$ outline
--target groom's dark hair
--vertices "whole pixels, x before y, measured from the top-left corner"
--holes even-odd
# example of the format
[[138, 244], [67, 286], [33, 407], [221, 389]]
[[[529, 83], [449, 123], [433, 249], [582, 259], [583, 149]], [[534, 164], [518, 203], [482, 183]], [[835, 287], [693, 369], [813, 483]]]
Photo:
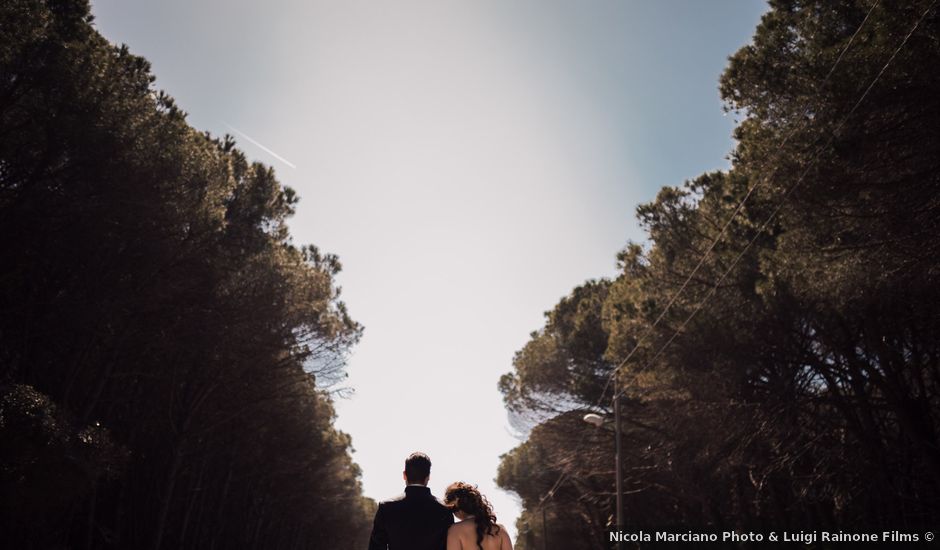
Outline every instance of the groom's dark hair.
[[424, 483], [429, 476], [431, 467], [431, 462], [429, 457], [425, 454], [421, 452], [414, 452], [405, 460], [405, 473], [408, 483]]

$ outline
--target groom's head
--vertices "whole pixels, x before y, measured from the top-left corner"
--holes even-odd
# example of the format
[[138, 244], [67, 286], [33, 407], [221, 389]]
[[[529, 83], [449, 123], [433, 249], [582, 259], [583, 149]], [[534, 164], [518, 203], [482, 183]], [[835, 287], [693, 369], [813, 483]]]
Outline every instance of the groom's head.
[[430, 474], [431, 462], [429, 458], [426, 454], [419, 452], [414, 452], [405, 460], [405, 468], [403, 476], [407, 484], [416, 484], [427, 485]]

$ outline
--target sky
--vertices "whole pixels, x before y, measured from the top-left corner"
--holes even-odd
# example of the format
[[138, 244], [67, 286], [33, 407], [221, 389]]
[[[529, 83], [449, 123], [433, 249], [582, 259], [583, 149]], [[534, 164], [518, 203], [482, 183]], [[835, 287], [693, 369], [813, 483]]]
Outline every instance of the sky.
[[348, 361], [350, 397], [337, 400], [337, 427], [351, 434], [366, 496], [381, 500], [402, 492], [403, 458], [416, 449], [431, 455], [431, 487], [439, 497], [448, 483], [461, 479], [478, 485], [512, 534], [520, 503], [494, 484], [500, 456], [525, 438], [512, 430], [496, 386], [500, 375], [511, 370], [513, 355], [544, 322], [544, 313], [584, 280], [616, 276], [615, 255], [630, 241], [646, 240], [633, 217], [636, 205], [651, 201], [663, 185], [677, 185], [705, 171], [727, 168], [733, 122], [722, 110], [716, 84], [729, 55], [748, 42], [766, 4], [757, 0], [467, 0], [389, 1], [229, 0], [91, 0], [98, 30], [113, 43], [124, 43], [151, 62], [157, 87], [171, 94], [197, 129], [232, 135], [250, 158], [273, 166], [281, 182], [295, 189], [302, 198], [290, 226], [296, 244], [313, 244], [340, 257], [342, 297], [365, 332]]

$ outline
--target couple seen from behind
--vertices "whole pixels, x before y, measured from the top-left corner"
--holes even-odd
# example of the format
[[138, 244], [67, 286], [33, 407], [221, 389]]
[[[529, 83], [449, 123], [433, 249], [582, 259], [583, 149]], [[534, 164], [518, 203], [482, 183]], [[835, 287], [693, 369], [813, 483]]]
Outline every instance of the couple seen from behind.
[[[427, 486], [430, 476], [431, 461], [425, 453], [414, 452], [406, 460], [403, 475], [406, 485], [404, 494], [380, 503], [377, 509], [368, 550], [512, 550], [512, 544], [506, 529], [497, 523], [490, 504], [475, 486], [462, 482], [455, 482], [447, 487], [443, 503], [434, 497]], [[461, 521], [454, 522], [454, 515]]]

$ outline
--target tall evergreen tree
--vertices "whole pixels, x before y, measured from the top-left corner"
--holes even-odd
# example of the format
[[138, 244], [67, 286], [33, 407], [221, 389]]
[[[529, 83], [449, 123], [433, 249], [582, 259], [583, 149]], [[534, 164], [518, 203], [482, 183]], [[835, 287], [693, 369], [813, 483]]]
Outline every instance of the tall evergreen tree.
[[[624, 391], [626, 508], [628, 524], [814, 529], [827, 527], [917, 529], [937, 523], [940, 513], [937, 497], [940, 443], [940, 301], [936, 247], [940, 178], [940, 82], [936, 70], [940, 54], [940, 12], [928, 1], [899, 5], [858, 1], [773, 0], [752, 41], [733, 56], [720, 82], [727, 108], [741, 115], [731, 171], [705, 174], [681, 186], [664, 188], [653, 202], [637, 209], [650, 242], [628, 245], [619, 256], [621, 275], [604, 285], [600, 326], [590, 328], [606, 365], [623, 364], [616, 381]], [[543, 330], [534, 334], [501, 384], [509, 411], [560, 409], [538, 418], [527, 442], [504, 457], [499, 483], [520, 493], [526, 508], [519, 527], [538, 548], [542, 542], [533, 508], [562, 472], [566, 477], [552, 499], [554, 510], [576, 510], [588, 501], [609, 518], [612, 502], [612, 434], [583, 433], [587, 426], [574, 427], [579, 412], [610, 413], [606, 403], [545, 393], [545, 379], [555, 388], [586, 386], [580, 375], [593, 361], [582, 357], [580, 367], [560, 369], [556, 360], [532, 360], [553, 323], [550, 316]], [[581, 517], [560, 514], [554, 527], [559, 530], [575, 528]], [[537, 403], [524, 396], [545, 396]]]
[[20, 548], [351, 548], [362, 546], [373, 505], [361, 496], [358, 467], [352, 462], [350, 438], [333, 427], [334, 414], [328, 390], [341, 377], [346, 352], [358, 339], [362, 329], [347, 313], [333, 280], [341, 267], [337, 257], [292, 244], [286, 224], [299, 198], [278, 182], [273, 169], [247, 160], [230, 138], [218, 139], [193, 129], [168, 95], [155, 89], [147, 61], [107, 42], [94, 30], [87, 0], [14, 0], [0, 5], [0, 260], [0, 526], [5, 543]]

